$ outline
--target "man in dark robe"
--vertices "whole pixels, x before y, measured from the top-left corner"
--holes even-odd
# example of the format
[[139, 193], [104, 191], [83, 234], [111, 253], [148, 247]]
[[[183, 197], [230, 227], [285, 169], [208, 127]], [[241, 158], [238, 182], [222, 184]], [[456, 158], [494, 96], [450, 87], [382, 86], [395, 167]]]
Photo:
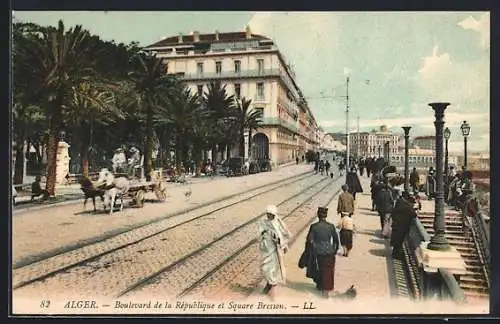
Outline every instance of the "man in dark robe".
[[306, 240], [306, 248], [299, 262], [299, 266], [303, 265], [307, 259], [307, 276], [313, 279], [316, 284], [316, 288], [322, 292], [324, 297], [328, 297], [330, 292], [334, 289], [335, 258], [339, 247], [339, 238], [334, 224], [326, 221], [328, 212], [328, 208], [323, 207], [319, 207], [317, 213], [319, 221], [311, 225]]
[[347, 173], [346, 179], [346, 183], [348, 186], [348, 190], [353, 196], [355, 200], [356, 198], [356, 193], [361, 192], [363, 192], [363, 190], [358, 176], [354, 168], [355, 167], [351, 167], [351, 171]]
[[393, 198], [392, 191], [387, 182], [387, 179], [384, 179], [383, 184], [377, 194], [376, 201], [376, 208], [380, 218], [381, 229], [382, 231], [387, 217], [392, 211], [394, 204]]
[[419, 182], [420, 180], [418, 172], [416, 169], [416, 167], [413, 167], [413, 169], [410, 175], [409, 182], [414, 194], [418, 193], [419, 189]]
[[409, 193], [405, 191], [399, 199], [395, 207], [392, 212], [392, 230], [391, 239], [390, 243], [393, 248], [392, 257], [398, 259], [402, 259], [403, 255], [403, 251], [402, 249], [404, 241], [409, 232], [410, 228], [412, 222], [417, 216], [415, 209], [415, 199]]

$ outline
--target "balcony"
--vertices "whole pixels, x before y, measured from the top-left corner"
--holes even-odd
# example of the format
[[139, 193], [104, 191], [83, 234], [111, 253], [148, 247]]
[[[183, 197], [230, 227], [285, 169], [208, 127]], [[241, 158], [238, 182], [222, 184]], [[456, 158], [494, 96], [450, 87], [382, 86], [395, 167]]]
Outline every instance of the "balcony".
[[282, 120], [276, 117], [265, 117], [261, 120], [263, 120], [263, 125], [278, 125], [286, 128], [291, 131], [295, 133], [299, 133], [299, 130], [297, 126], [293, 124]]
[[280, 77], [280, 73], [279, 69], [268, 69], [260, 70], [254, 69], [256, 70], [245, 70], [237, 72], [233, 71], [222, 71], [221, 73], [211, 72], [206, 72], [201, 74], [197, 73], [186, 73], [182, 76], [180, 76], [181, 79], [186, 81], [209, 80], [215, 80], [235, 78], [248, 78], [271, 77]]

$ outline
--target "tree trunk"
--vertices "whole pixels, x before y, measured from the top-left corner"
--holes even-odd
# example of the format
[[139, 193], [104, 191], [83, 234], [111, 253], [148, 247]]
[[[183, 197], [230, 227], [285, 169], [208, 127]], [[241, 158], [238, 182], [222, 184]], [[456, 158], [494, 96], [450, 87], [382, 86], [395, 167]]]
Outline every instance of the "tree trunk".
[[212, 152], [211, 152], [212, 154], [211, 159], [212, 157], [212, 162], [215, 163], [217, 162], [217, 146], [215, 143], [212, 147]]
[[226, 148], [226, 159], [229, 160], [231, 156], [230, 157], [231, 153], [231, 145], [227, 145]]
[[60, 128], [62, 124], [62, 114], [61, 110], [63, 94], [61, 89], [57, 95], [57, 100], [52, 103], [52, 107], [53, 114], [50, 120], [50, 127], [48, 137], [47, 159], [46, 178], [46, 191], [49, 196], [55, 196], [56, 176], [56, 169], [58, 146], [58, 135]]
[[80, 160], [82, 173], [83, 177], [88, 177], [89, 175], [89, 155], [90, 133], [90, 129], [85, 123], [83, 126], [82, 124], [81, 135], [80, 156]]
[[249, 129], [248, 144], [248, 157], [250, 158], [252, 154], [251, 155], [252, 151], [252, 129]]
[[152, 165], [152, 161], [153, 139], [153, 112], [151, 107], [148, 107], [147, 112], [147, 120], [146, 147], [145, 151], [144, 160], [146, 164], [145, 167], [145, 171], [146, 181], [151, 181]]
[[244, 128], [240, 129], [239, 149], [239, 155], [240, 157], [244, 157], [245, 155], [245, 149], [244, 132]]
[[24, 171], [25, 153], [24, 155], [25, 141], [25, 134], [24, 129], [20, 129], [20, 131], [18, 139], [16, 145], [16, 156], [15, 163], [14, 178], [13, 180], [14, 184], [22, 184], [23, 181]]
[[13, 180], [14, 184], [21, 184], [23, 183], [24, 163], [25, 159], [24, 152], [24, 143], [22, 144], [16, 144], [16, 152], [15, 167], [14, 178]]

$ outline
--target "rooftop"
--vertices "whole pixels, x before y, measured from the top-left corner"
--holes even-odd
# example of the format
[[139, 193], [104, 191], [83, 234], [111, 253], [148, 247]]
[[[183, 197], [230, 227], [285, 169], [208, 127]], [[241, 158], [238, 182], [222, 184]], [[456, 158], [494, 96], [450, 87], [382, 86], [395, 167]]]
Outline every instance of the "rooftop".
[[242, 32], [230, 32], [222, 33], [216, 32], [208, 34], [200, 34], [196, 30], [189, 35], [185, 35], [171, 36], [163, 39], [157, 42], [147, 46], [145, 48], [163, 47], [174, 46], [181, 44], [183, 45], [200, 44], [222, 43], [227, 42], [264, 40], [273, 41], [269, 38], [258, 34], [253, 34], [247, 27], [247, 30]]

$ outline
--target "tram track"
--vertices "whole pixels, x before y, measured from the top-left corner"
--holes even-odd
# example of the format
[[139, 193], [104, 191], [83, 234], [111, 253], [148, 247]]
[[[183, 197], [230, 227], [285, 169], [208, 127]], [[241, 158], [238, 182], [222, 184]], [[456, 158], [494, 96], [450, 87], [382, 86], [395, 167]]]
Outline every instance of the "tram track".
[[[107, 239], [103, 242], [89, 244], [74, 250], [46, 258], [37, 262], [14, 270], [13, 273], [13, 289], [18, 289], [58, 275], [69, 271], [74, 268], [87, 265], [104, 257], [119, 253], [122, 250], [138, 245], [142, 242], [146, 241], [180, 227], [189, 223], [201, 220], [231, 207], [254, 199], [280, 188], [286, 188], [295, 183], [310, 179], [312, 175], [312, 171], [286, 179], [273, 182], [235, 195], [218, 203], [221, 206], [204, 211], [205, 207], [201, 207], [196, 209], [201, 213], [178, 222], [173, 221], [174, 216], [166, 217], [149, 224], [134, 228], [124, 233], [119, 234]], [[177, 217], [186, 216], [188, 212], [176, 215]]]
[[[160, 291], [181, 297], [187, 294], [228, 263], [256, 243], [256, 239], [250, 239], [256, 236], [257, 231], [254, 225], [266, 213], [262, 213], [254, 217], [237, 228], [219, 237], [210, 243], [157, 271], [141, 279], [118, 294], [117, 298], [136, 293], [150, 296]], [[333, 187], [332, 179], [324, 177], [322, 180], [279, 203], [280, 213], [284, 213], [283, 220], [294, 216], [300, 218], [303, 208], [310, 205], [312, 201], [328, 187]], [[204, 270], [208, 265], [209, 271]], [[198, 266], [203, 263], [203, 267]]]
[[[258, 239], [255, 238], [229, 256], [215, 267], [210, 270], [201, 278], [184, 289], [177, 297], [181, 298], [189, 296], [194, 296], [206, 298], [223, 295], [225, 292], [234, 295], [235, 288], [240, 291], [236, 294], [240, 296], [247, 297], [252, 294], [255, 288], [262, 279], [259, 271], [260, 259], [260, 252], [258, 248]], [[292, 245], [296, 239], [310, 224], [312, 220], [316, 217], [316, 213], [312, 213], [314, 216], [303, 218], [302, 210], [317, 206], [327, 206], [333, 201], [340, 191], [340, 185], [337, 187], [331, 186], [327, 192], [321, 190], [315, 195], [295, 208], [282, 218], [293, 235], [288, 244]]]

